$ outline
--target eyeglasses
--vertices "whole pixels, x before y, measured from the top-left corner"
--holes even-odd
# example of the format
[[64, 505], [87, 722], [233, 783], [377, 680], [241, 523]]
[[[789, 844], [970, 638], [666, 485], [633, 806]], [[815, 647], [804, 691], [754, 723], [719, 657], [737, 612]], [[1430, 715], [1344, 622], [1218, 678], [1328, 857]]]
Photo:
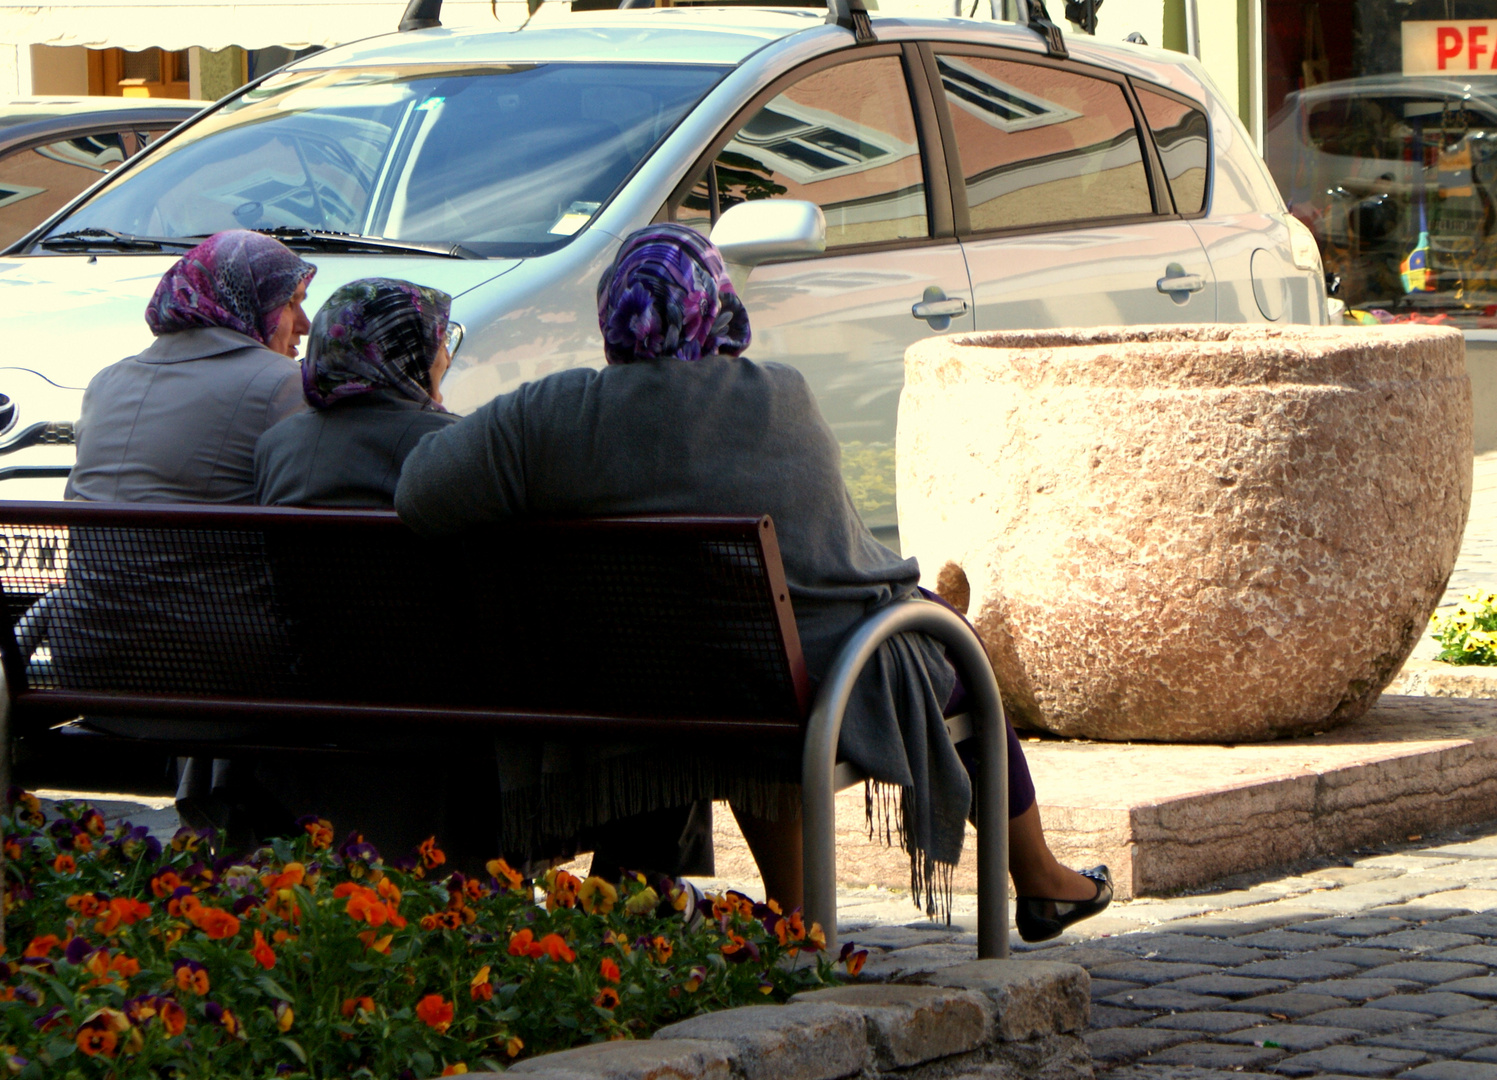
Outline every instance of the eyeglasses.
[[464, 328], [461, 324], [450, 320], [445, 330], [443, 342], [450, 358], [455, 355], [464, 338]]

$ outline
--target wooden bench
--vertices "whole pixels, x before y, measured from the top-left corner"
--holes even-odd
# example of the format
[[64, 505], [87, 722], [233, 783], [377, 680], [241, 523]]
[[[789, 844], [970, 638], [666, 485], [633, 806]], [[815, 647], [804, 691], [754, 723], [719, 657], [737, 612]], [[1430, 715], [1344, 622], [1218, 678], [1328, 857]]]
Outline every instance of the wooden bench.
[[[133, 504], [0, 502], [0, 596], [5, 606], [0, 744], [7, 778], [11, 740], [86, 716], [162, 720], [154, 739], [174, 752], [212, 754], [366, 747], [372, 731], [507, 732], [530, 736], [651, 740], [752, 754], [759, 745], [801, 746], [806, 911], [836, 944], [834, 793], [862, 777], [835, 759], [838, 735], [852, 685], [882, 641], [915, 630], [941, 639], [968, 687], [969, 714], [952, 722], [953, 736], [979, 738], [978, 813], [979, 955], [1008, 954], [1006, 738], [998, 689], [979, 641], [955, 613], [922, 599], [895, 603], [869, 616], [849, 634], [813, 700], [772, 523], [768, 517], [645, 517], [511, 524], [444, 539], [418, 538], [391, 512]], [[42, 596], [48, 596], [48, 645], [27, 659], [16, 626]]]

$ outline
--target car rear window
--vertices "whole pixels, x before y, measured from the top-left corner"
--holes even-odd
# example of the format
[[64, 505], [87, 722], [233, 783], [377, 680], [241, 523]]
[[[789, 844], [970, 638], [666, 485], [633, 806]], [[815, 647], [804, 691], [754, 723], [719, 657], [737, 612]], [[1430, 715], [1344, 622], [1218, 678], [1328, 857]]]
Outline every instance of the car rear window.
[[550, 63], [299, 70], [274, 78], [186, 130], [115, 184], [108, 186], [52, 231], [105, 228], [138, 235], [188, 237], [234, 228], [302, 228], [424, 242], [459, 243], [482, 255], [519, 257], [551, 251], [582, 230], [636, 166], [725, 73], [720, 66], [612, 63]]
[[1176, 99], [1136, 85], [1138, 99], [1159, 151], [1178, 214], [1190, 215], [1204, 212], [1206, 204], [1209, 155], [1209, 124], [1204, 112]]
[[950, 112], [965, 182], [972, 231], [1035, 227], [1153, 213], [1153, 203], [1133, 113], [1122, 88], [1112, 82], [1053, 67], [971, 55], [941, 55], [936, 59]]

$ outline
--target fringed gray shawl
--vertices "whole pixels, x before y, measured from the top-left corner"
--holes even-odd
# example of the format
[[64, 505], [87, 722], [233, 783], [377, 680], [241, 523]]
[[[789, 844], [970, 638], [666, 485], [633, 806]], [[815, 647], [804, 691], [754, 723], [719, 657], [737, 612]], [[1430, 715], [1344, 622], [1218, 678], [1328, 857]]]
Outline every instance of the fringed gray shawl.
[[[845, 635], [868, 612], [915, 595], [919, 566], [879, 544], [860, 520], [840, 475], [840, 449], [798, 370], [717, 355], [692, 362], [668, 359], [560, 372], [497, 398], [454, 426], [425, 436], [405, 462], [395, 501], [400, 516], [420, 533], [442, 534], [518, 516], [583, 516], [662, 513], [769, 515], [775, 525], [806, 661], [813, 680], [824, 675]], [[919, 634], [886, 643], [857, 686], [838, 744], [841, 755], [881, 783], [902, 789], [897, 830], [911, 857], [915, 901], [934, 912], [960, 854], [971, 794], [968, 777], [943, 730], [942, 709], [955, 677], [939, 645]], [[772, 784], [798, 780], [798, 762], [766, 762], [750, 775], [721, 760], [663, 761], [591, 750], [588, 771], [607, 780], [591, 786], [516, 755], [511, 744], [503, 802], [507, 810], [546, 804], [547, 834], [693, 798], [733, 796], [757, 808], [774, 804]]]

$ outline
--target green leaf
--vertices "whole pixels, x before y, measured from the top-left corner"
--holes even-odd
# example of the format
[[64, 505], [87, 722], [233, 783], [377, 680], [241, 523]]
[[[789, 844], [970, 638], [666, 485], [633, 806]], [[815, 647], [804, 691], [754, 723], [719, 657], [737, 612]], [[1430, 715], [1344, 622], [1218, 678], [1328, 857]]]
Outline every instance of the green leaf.
[[288, 1003], [294, 1003], [294, 997], [268, 975], [261, 975], [255, 979], [255, 984], [269, 996]]
[[411, 1054], [410, 1060], [412, 1069], [419, 1078], [430, 1076], [435, 1068], [435, 1061], [431, 1054], [421, 1049]]
[[306, 1052], [297, 1041], [288, 1037], [283, 1037], [277, 1040], [277, 1041], [284, 1046], [303, 1064], [307, 1064], [308, 1060]]
[[47, 1045], [47, 1054], [55, 1061], [62, 1060], [72, 1055], [77, 1049], [76, 1045], [72, 1040], [61, 1038], [52, 1038]]

